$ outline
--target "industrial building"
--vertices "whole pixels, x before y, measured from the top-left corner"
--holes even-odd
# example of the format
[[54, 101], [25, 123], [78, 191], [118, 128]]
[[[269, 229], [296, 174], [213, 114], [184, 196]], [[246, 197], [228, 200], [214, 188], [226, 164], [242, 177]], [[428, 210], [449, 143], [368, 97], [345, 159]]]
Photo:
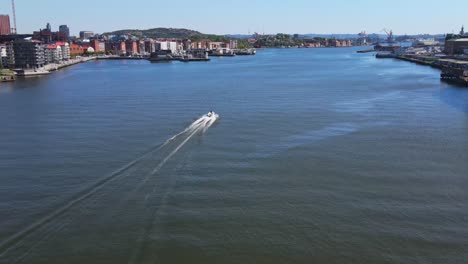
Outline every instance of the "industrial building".
[[450, 39], [446, 40], [445, 45], [445, 53], [449, 55], [466, 54], [468, 54], [468, 36], [464, 36], [464, 37]]

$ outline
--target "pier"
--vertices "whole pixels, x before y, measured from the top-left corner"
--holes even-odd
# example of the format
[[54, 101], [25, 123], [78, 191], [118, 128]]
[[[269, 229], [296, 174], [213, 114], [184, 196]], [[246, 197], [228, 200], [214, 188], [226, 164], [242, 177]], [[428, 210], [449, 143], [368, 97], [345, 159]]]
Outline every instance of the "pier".
[[442, 80], [459, 83], [463, 85], [468, 86], [468, 61], [464, 60], [450, 59], [442, 59], [431, 57], [424, 57], [408, 56], [402, 55], [400, 56], [395, 56], [394, 58], [422, 65], [428, 66], [439, 69], [442, 71], [440, 76]]
[[238, 49], [234, 50], [234, 54], [237, 55], [241, 56], [256, 55], [256, 49], [251, 48], [249, 49]]
[[358, 53], [368, 53], [377, 52], [377, 50], [373, 49], [369, 49], [365, 50], [360, 50], [356, 52]]

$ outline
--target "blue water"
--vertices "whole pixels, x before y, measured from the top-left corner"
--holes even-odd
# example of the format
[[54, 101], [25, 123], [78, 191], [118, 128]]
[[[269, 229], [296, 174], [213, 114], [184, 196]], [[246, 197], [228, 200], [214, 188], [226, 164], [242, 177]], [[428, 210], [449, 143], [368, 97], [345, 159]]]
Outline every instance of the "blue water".
[[[355, 48], [336, 49], [262, 49], [255, 57], [213, 58], [211, 62], [154, 64], [144, 61], [98, 61], [77, 65], [43, 77], [23, 79], [11, 84], [0, 84], [0, 263], [464, 263], [468, 256], [468, 89], [440, 82], [438, 70], [392, 59], [377, 59], [370, 54], [357, 54]], [[212, 109], [221, 115], [219, 121], [204, 133], [184, 134], [158, 149], [160, 145]]]

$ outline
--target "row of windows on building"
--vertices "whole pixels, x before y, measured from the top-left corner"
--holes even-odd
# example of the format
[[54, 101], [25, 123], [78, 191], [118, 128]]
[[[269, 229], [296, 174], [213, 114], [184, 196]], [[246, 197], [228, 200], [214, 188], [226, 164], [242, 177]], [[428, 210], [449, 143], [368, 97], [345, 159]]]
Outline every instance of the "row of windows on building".
[[70, 48], [68, 43], [59, 43], [51, 45], [44, 45], [39, 42], [33, 41], [26, 41], [15, 41], [0, 45], [0, 52], [2, 67], [7, 68], [39, 68], [51, 63], [59, 63], [70, 59]]

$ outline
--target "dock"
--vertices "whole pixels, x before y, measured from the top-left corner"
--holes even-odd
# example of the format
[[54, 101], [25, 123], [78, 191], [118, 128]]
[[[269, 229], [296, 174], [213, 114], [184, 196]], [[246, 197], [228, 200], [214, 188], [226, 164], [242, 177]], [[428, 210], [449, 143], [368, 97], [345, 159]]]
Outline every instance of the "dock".
[[441, 80], [458, 83], [468, 87], [468, 61], [464, 60], [460, 60], [447, 58], [439, 58], [418, 56], [408, 56], [402, 55], [400, 56], [395, 56], [394, 58], [422, 65], [433, 67], [441, 70], [440, 76]]
[[188, 62], [204, 62], [212, 60], [209, 57], [208, 53], [209, 52], [204, 49], [193, 49], [185, 53], [174, 53], [174, 54], [170, 51], [160, 51], [151, 53], [150, 58], [145, 58], [151, 62], [159, 63], [160, 62], [169, 62], [173, 61]]
[[212, 60], [209, 58], [201, 58], [194, 57], [190, 58], [183, 58], [175, 59], [182, 62], [194, 62], [196, 61], [201, 62], [205, 61], [204, 62]]
[[256, 49], [236, 49], [234, 50], [233, 51], [235, 55], [243, 56], [256, 55]]
[[155, 63], [160, 63], [176, 61], [183, 62], [204, 62], [212, 60], [209, 58], [188, 57], [153, 57], [146, 60], [150, 60], [148, 61]]
[[356, 52], [358, 53], [366, 53], [377, 52], [377, 50], [373, 49], [370, 49], [366, 50], [360, 50]]
[[146, 60], [149, 58], [147, 57], [139, 57], [121, 56], [99, 56], [95, 59], [100, 60]]
[[381, 51], [376, 54], [376, 58], [395, 58], [396, 56], [393, 52], [387, 51]]
[[210, 54], [210, 56], [215, 57], [233, 57], [237, 55], [233, 53], [231, 54], [223, 54], [214, 53]]

